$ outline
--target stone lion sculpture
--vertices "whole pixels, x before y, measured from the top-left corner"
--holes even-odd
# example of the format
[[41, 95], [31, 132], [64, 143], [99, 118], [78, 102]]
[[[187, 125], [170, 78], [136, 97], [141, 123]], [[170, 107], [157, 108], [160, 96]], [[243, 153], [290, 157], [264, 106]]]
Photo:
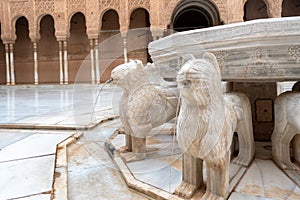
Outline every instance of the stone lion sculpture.
[[245, 166], [249, 165], [254, 156], [254, 144], [250, 103], [248, 99], [244, 94], [236, 93], [223, 94], [221, 80], [220, 70], [218, 64], [214, 55], [210, 53], [205, 53], [202, 59], [196, 59], [192, 57], [184, 64], [178, 73], [177, 78], [177, 82], [180, 93], [180, 98], [181, 102], [177, 125], [177, 140], [179, 145], [183, 152], [183, 180], [180, 186], [176, 189], [175, 193], [185, 198], [189, 198], [193, 196], [194, 192], [200, 188], [203, 183], [203, 166], [202, 159], [206, 164], [207, 180], [206, 187], [206, 192], [201, 199], [222, 199], [227, 198], [229, 191], [229, 177], [230, 149], [234, 132], [237, 131], [240, 147], [239, 154], [234, 161]]
[[290, 145], [294, 137], [293, 154], [294, 158], [297, 163], [300, 163], [300, 102], [300, 92], [285, 92], [277, 97], [275, 101], [275, 125], [274, 130], [272, 136], [272, 154], [274, 162], [282, 169], [295, 170], [299, 170], [299, 166], [291, 162], [290, 149]]
[[[120, 118], [126, 134], [126, 146], [129, 151], [133, 151], [134, 155], [126, 161], [140, 160], [146, 158], [146, 137], [152, 129], [167, 122], [175, 117], [178, 100], [178, 96], [177, 87], [171, 88], [160, 87], [150, 82], [146, 73], [147, 67], [146, 69], [140, 60], [133, 60], [128, 63], [122, 64], [113, 69], [111, 75], [112, 80], [111, 84], [115, 84], [122, 88], [123, 92], [119, 106], [119, 110]], [[155, 80], [159, 80], [162, 78], [156, 77]]]

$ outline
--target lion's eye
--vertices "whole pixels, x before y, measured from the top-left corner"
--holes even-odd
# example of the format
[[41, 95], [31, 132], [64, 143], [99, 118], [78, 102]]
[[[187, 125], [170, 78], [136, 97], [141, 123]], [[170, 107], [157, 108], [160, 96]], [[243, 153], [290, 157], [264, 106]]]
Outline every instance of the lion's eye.
[[190, 80], [186, 80], [182, 82], [183, 86], [186, 87], [190, 86], [191, 82]]

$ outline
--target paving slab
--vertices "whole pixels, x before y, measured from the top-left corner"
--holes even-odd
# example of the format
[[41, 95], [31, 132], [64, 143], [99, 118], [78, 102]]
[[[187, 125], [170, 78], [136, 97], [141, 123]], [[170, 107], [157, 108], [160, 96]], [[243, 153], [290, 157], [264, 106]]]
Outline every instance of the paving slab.
[[229, 200], [275, 200], [273, 199], [267, 198], [259, 196], [251, 195], [244, 194], [235, 192], [234, 192], [230, 195]]
[[51, 194], [42, 194], [38, 195], [35, 195], [27, 197], [21, 198], [18, 199], [21, 200], [51, 200]]
[[2, 130], [0, 130], [0, 149], [2, 149], [9, 145], [21, 140], [27, 137], [32, 135], [34, 133], [27, 133], [15, 131], [14, 132], [12, 131], [6, 130], [8, 131]]
[[172, 194], [180, 183], [181, 183], [182, 173], [176, 169], [156, 159], [148, 159], [144, 160], [135, 162], [127, 163], [127, 165], [129, 169], [133, 174], [135, 178], [145, 183], [147, 183], [153, 186], [161, 189]]
[[10, 199], [14, 198], [27, 197], [31, 195], [39, 194], [47, 192], [51, 192], [52, 188], [53, 180], [54, 169], [55, 159], [55, 155], [49, 155], [51, 156], [46, 156], [15, 161], [0, 163], [0, 199]]
[[279, 169], [271, 160], [267, 160], [255, 159], [235, 190], [236, 192], [244, 194], [251, 195], [259, 196], [274, 199], [300, 199], [300, 188]]
[[27, 158], [48, 155], [57, 153], [56, 152], [56, 145], [66, 139], [72, 135], [72, 133], [67, 133], [69, 134], [34, 134], [4, 148], [0, 151], [0, 163], [2, 162], [6, 162], [14, 160]]

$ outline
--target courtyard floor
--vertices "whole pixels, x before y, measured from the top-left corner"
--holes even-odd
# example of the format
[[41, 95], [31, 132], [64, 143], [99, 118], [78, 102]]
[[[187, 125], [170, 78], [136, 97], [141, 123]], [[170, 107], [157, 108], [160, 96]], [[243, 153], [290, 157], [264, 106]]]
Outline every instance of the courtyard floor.
[[[43, 200], [58, 199], [85, 199], [89, 200], [116, 199], [135, 199], [142, 200], [151, 198], [128, 188], [127, 183], [133, 178], [135, 182], [129, 187], [142, 191], [157, 191], [167, 194], [171, 194], [180, 182], [181, 172], [180, 150], [171, 134], [167, 133], [155, 133], [149, 141], [147, 160], [133, 162], [127, 165], [120, 161], [116, 155], [109, 155], [107, 148], [108, 140], [117, 149], [124, 144], [124, 136], [115, 134], [121, 124], [118, 118], [118, 103], [121, 93], [119, 89], [106, 86], [101, 90], [102, 85], [51, 85], [29, 86], [21, 85], [19, 86], [0, 86], [0, 200], [9, 199]], [[241, 171], [239, 180], [232, 189], [230, 200], [241, 199], [300, 199], [299, 176], [292, 172], [278, 170], [271, 159], [271, 153], [268, 143], [256, 143], [256, 158], [249, 167]], [[158, 198], [160, 194], [151, 196]], [[174, 197], [170, 195], [169, 200]]]

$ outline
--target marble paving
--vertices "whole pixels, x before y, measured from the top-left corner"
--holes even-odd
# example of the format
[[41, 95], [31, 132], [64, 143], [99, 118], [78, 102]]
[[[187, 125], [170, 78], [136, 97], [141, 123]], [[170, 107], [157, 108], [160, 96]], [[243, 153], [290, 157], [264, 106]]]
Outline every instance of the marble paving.
[[0, 162], [0, 199], [13, 199], [17, 198], [26, 199], [45, 199], [49, 200], [52, 191], [53, 179], [55, 164], [56, 149], [58, 144], [70, 137], [74, 133], [70, 132], [48, 131], [31, 131], [27, 130], [23, 131], [19, 130], [0, 130], [0, 137], [1, 141]]
[[[180, 158], [181, 154], [176, 143], [172, 146], [173, 140], [173, 136], [164, 134], [162, 135], [158, 135], [148, 138], [147, 147], [147, 158], [141, 161], [125, 162], [131, 153], [119, 153], [116, 151], [112, 156], [120, 168], [126, 168], [130, 171], [122, 170], [123, 175], [127, 181], [134, 181], [130, 185], [137, 190], [141, 191], [145, 190], [145, 193], [153, 193], [158, 187], [160, 191], [164, 191], [171, 195], [174, 193], [175, 188], [180, 184], [182, 167]], [[248, 168], [243, 167], [232, 163], [230, 166], [230, 189], [231, 193], [228, 199], [231, 200], [239, 200], [243, 199], [250, 200], [263, 200], [280, 199], [295, 200], [300, 199], [300, 187], [272, 162], [270, 142], [256, 142], [256, 157]], [[110, 141], [116, 150], [125, 145], [125, 134], [118, 134]], [[161, 195], [158, 191], [156, 198], [166, 199], [173, 198], [165, 194]], [[135, 180], [127, 178], [129, 171]], [[194, 199], [198, 199], [202, 191], [199, 192]], [[173, 151], [165, 151], [171, 147], [173, 147]], [[120, 164], [119, 156], [124, 159]], [[149, 185], [143, 188], [143, 184]]]
[[68, 162], [68, 199], [73, 200], [80, 200], [85, 199], [94, 200], [98, 199], [105, 200], [114, 200], [112, 199], [125, 200], [133, 199], [140, 200], [147, 200], [148, 198], [132, 190], [130, 190], [124, 182], [118, 168], [111, 159], [104, 148], [104, 144], [115, 131], [116, 127], [120, 126], [120, 120], [115, 120], [103, 124], [96, 128], [98, 131], [93, 130], [87, 131], [84, 134], [76, 143], [71, 145], [68, 149], [68, 153], [69, 157]]
[[64, 86], [44, 85], [38, 86], [16, 86], [12, 87], [4, 86], [0, 86], [0, 128], [18, 128], [22, 127], [27, 128], [52, 129], [65, 129], [88, 128], [95, 126], [103, 120], [116, 117], [118, 114], [117, 105], [121, 92], [118, 88], [105, 85], [101, 91], [102, 85], [68, 85]]
[[[56, 146], [75, 133], [83, 133], [82, 137], [75, 143], [70, 145], [67, 150], [67, 163], [66, 170], [68, 199], [72, 200], [91, 199], [105, 199], [109, 200], [118, 199], [134, 199], [143, 200], [155, 198], [154, 193], [162, 199], [181, 199], [171, 194], [180, 182], [182, 166], [180, 158], [181, 154], [173, 134], [175, 125], [169, 124], [162, 129], [153, 130], [147, 142], [147, 160], [132, 162], [120, 169], [121, 159], [112, 160], [108, 152], [115, 152], [118, 157], [116, 150], [124, 145], [124, 135], [117, 134], [116, 130], [121, 126], [120, 119], [106, 120], [118, 112], [118, 100], [121, 91], [113, 88], [104, 88], [100, 94], [98, 92], [100, 88], [91, 85], [67, 86], [16, 86], [12, 87], [0, 86], [0, 199], [49, 200], [53, 198], [52, 193], [53, 187]], [[258, 142], [256, 146], [256, 158], [248, 168], [240, 172], [238, 182], [235, 176], [231, 176], [231, 180], [236, 181], [237, 186], [232, 186], [232, 192], [228, 200], [238, 200], [242, 199], [257, 200], [285, 199], [292, 200], [300, 199], [300, 190], [295, 179], [299, 179], [298, 175], [293, 172], [284, 172], [278, 169], [271, 159], [271, 144]], [[233, 165], [229, 174], [236, 174], [240, 168]], [[94, 127], [90, 129], [75, 130], [81, 127]], [[8, 125], [18, 129], [3, 129]], [[111, 145], [107, 145], [107, 141], [112, 141]], [[129, 179], [134, 184], [128, 184]], [[36, 128], [44, 128], [37, 130], [32, 130]], [[150, 190], [151, 186], [155, 190]], [[64, 129], [73, 129], [68, 131]]]

